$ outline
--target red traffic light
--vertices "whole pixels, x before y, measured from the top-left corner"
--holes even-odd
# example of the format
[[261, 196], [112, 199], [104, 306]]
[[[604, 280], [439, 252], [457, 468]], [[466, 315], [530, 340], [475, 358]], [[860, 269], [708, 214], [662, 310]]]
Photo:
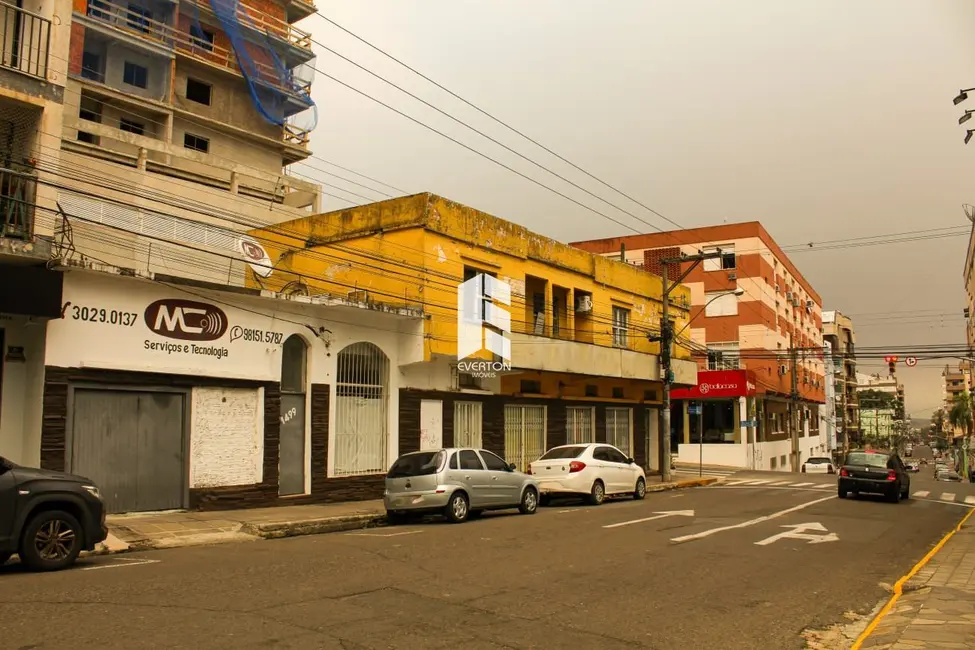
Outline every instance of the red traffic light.
[[885, 357], [885, 361], [889, 364], [894, 364], [898, 362], [898, 356], [887, 356]]

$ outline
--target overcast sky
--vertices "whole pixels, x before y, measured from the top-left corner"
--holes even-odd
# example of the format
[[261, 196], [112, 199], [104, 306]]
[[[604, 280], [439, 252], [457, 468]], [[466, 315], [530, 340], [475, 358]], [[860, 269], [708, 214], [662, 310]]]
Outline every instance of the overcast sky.
[[[974, 202], [975, 141], [967, 148], [957, 119], [966, 108], [975, 109], [975, 96], [957, 108], [951, 101], [960, 88], [975, 86], [975, 3], [970, 0], [817, 0], [543, 1], [485, 0], [317, 1], [322, 13], [685, 228], [758, 219], [783, 247], [968, 224], [961, 205]], [[639, 217], [635, 219], [579, 191], [323, 50], [316, 67], [625, 224], [626, 228], [543, 189], [318, 74], [314, 88], [319, 120], [311, 143], [316, 157], [295, 171], [379, 199], [386, 198], [329, 177], [319, 169], [349, 176], [324, 162], [338, 163], [408, 192], [431, 191], [564, 241], [613, 236], [674, 226], [584, 176], [315, 16], [301, 24], [314, 38]], [[824, 309], [838, 309], [854, 317], [859, 347], [965, 342], [963, 269], [967, 235], [906, 243], [794, 253], [790, 257], [824, 299]], [[941, 403], [941, 361], [923, 362], [916, 368], [900, 367], [909, 413], [924, 416]], [[881, 361], [863, 361], [861, 372], [886, 372]], [[328, 210], [349, 205], [326, 196]]]

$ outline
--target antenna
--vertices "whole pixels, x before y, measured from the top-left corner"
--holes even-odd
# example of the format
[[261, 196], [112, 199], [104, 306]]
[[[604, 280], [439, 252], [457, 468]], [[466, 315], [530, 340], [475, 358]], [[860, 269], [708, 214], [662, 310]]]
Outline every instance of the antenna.
[[975, 206], [965, 203], [962, 207], [968, 219], [973, 223], [975, 223]]

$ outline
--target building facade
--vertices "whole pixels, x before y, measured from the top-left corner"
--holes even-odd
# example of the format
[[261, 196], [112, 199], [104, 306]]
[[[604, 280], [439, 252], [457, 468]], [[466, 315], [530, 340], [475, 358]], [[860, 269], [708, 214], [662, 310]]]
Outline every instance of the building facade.
[[971, 393], [973, 388], [972, 366], [970, 361], [963, 360], [955, 367], [946, 365], [942, 373], [943, 387], [943, 399], [944, 427], [946, 432], [950, 432], [949, 439], [961, 440], [966, 434], [965, 426], [953, 425], [950, 421], [950, 415], [957, 399]]
[[[261, 285], [313, 294], [356, 295], [365, 300], [424, 310], [424, 337], [412, 343], [420, 352], [417, 363], [399, 364], [399, 452], [448, 445], [483, 446], [523, 468], [550, 447], [571, 442], [611, 442], [648, 469], [659, 468], [657, 427], [661, 395], [659, 345], [649, 340], [660, 328], [661, 279], [631, 266], [599, 257], [535, 234], [519, 226], [431, 194], [421, 194], [284, 223], [249, 233], [263, 244], [274, 262], [275, 276]], [[676, 346], [674, 365], [677, 383], [695, 385], [697, 369], [686, 347]], [[460, 325], [474, 313], [475, 344], [468, 347]], [[482, 349], [488, 339], [507, 342], [489, 352]], [[688, 322], [687, 308], [674, 310], [678, 323]], [[689, 300], [688, 289], [679, 286], [675, 295]]]
[[[691, 440], [692, 424], [689, 418], [687, 399], [676, 409], [671, 435], [682, 461], [708, 463], [718, 465], [797, 471], [803, 459], [825, 453], [825, 432], [819, 423], [820, 405], [825, 404], [821, 298], [758, 221], [574, 243], [580, 249], [610, 257], [624, 257], [627, 262], [659, 275], [662, 260], [700, 252], [721, 254], [717, 258], [706, 260], [694, 268], [684, 262], [680, 271], [690, 271], [684, 282], [690, 289], [691, 322], [687, 339], [699, 363], [701, 380], [707, 383], [708, 371], [749, 370], [755, 382], [754, 408], [745, 401], [745, 418], [733, 403], [703, 403], [705, 438], [702, 449]], [[708, 442], [708, 428], [720, 431]], [[679, 272], [672, 268], [671, 278]]]
[[[823, 311], [823, 337], [825, 342], [829, 344], [831, 350], [832, 367], [826, 366], [827, 382], [833, 385], [833, 406], [837, 436], [837, 444], [845, 449], [859, 444], [859, 430], [860, 424], [855, 344], [856, 336], [852, 319], [836, 310]], [[832, 374], [832, 381], [828, 378]]]

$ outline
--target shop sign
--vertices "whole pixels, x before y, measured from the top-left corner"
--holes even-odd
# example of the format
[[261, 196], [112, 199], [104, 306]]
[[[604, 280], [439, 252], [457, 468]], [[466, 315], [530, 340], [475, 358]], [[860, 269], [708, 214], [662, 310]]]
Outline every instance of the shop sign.
[[284, 341], [297, 327], [274, 318], [271, 308], [237, 308], [230, 302], [235, 296], [212, 298], [198, 290], [186, 295], [175, 289], [130, 279], [105, 278], [71, 273], [65, 277], [63, 318], [49, 321], [46, 364], [64, 367], [94, 367], [194, 374], [213, 374], [272, 381], [280, 376], [279, 362], [271, 360]]
[[673, 399], [710, 399], [751, 396], [756, 393], [757, 386], [753, 373], [746, 370], [722, 370], [718, 371], [698, 371], [698, 386], [672, 390]]

